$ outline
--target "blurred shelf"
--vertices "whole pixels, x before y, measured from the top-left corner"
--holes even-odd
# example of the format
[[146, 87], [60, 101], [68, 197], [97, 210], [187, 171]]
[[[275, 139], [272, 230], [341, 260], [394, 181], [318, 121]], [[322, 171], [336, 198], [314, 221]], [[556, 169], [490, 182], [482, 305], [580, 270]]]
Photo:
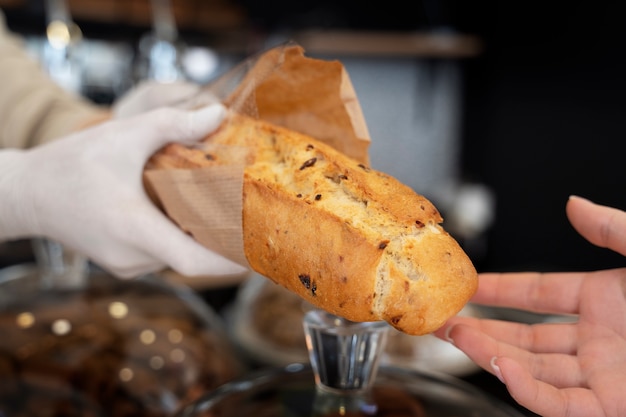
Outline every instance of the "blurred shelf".
[[[246, 22], [245, 12], [231, 2], [223, 0], [171, 0], [171, 9], [178, 26], [184, 30], [210, 31], [230, 29], [239, 27]], [[151, 0], [67, 0], [70, 11], [75, 18], [89, 20], [112, 23], [124, 23], [132, 25], [150, 25], [152, 21]]]
[[448, 32], [422, 32], [412, 31], [406, 32], [384, 31], [325, 30], [309, 30], [293, 33], [293, 40], [303, 46], [310, 53], [323, 54], [386, 56], [408, 56], [442, 58], [466, 58], [476, 56], [481, 53], [482, 45], [478, 38], [471, 35]]
[[[171, 9], [178, 25], [181, 30], [191, 30], [205, 32], [227, 30], [241, 27], [245, 23], [247, 18], [244, 10], [229, 0], [171, 0]], [[98, 23], [147, 27], [151, 25], [152, 19], [151, 0], [66, 0], [69, 11], [73, 18], [78, 21]], [[0, 7], [9, 12], [37, 15], [38, 16], [46, 9], [43, 1], [34, 5], [32, 1], [18, 0], [0, 0]]]

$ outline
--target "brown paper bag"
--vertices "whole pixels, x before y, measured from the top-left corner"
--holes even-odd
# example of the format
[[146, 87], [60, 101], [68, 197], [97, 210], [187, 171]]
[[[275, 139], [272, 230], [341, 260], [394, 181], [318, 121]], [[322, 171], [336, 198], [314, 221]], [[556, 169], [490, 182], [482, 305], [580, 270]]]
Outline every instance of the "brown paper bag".
[[[308, 135], [325, 142], [355, 159], [368, 164], [369, 133], [355, 92], [346, 70], [340, 62], [322, 60], [305, 57], [302, 47], [290, 43], [273, 48], [257, 56], [249, 58], [214, 82], [204, 87], [204, 92], [186, 103], [188, 108], [203, 105], [203, 97], [216, 97], [233, 111], [267, 121]], [[239, 149], [240, 157], [231, 159], [241, 161], [225, 167], [188, 170], [145, 170], [145, 182], [148, 193], [173, 221], [206, 247], [242, 265], [248, 266], [243, 249], [242, 208], [243, 174], [245, 167], [245, 150]], [[210, 146], [210, 142], [197, 145]]]

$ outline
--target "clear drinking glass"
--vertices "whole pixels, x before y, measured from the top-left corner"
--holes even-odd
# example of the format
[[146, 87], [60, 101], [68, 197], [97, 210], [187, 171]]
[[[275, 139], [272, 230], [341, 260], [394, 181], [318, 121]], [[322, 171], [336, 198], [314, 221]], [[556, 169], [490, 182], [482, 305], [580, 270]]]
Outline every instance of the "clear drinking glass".
[[205, 395], [181, 410], [175, 417], [241, 417], [245, 416], [268, 417], [394, 417], [523, 417], [519, 413], [505, 404], [470, 385], [450, 376], [380, 365], [379, 361], [387, 338], [388, 325], [382, 322], [354, 323], [319, 310], [313, 310], [306, 313], [303, 321], [307, 346], [310, 357], [310, 364], [295, 363], [284, 367], [258, 371], [243, 378], [232, 381]]

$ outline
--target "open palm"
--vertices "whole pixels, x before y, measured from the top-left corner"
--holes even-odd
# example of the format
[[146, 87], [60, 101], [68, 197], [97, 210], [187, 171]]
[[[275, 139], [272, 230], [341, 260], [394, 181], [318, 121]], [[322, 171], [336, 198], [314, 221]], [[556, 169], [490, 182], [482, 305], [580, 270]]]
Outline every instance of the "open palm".
[[[592, 272], [570, 273], [532, 273], [480, 274], [479, 288], [472, 301], [477, 303], [561, 315], [573, 315], [573, 320], [562, 323], [545, 323], [532, 325], [455, 316], [436, 335], [452, 341], [480, 366], [498, 376], [506, 385], [511, 395], [519, 404], [544, 417], [620, 417], [626, 415], [626, 396], [623, 391], [626, 384], [626, 268]], [[609, 248], [626, 256], [626, 213], [613, 208], [596, 205], [584, 199], [572, 197], [567, 204], [567, 214], [572, 224], [582, 236], [596, 245]]]

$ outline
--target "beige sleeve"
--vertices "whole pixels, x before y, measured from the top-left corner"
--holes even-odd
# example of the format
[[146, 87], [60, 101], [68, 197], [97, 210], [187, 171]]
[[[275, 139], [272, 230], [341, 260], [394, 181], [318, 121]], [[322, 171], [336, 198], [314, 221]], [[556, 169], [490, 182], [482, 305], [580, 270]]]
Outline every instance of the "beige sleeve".
[[21, 40], [7, 29], [2, 12], [0, 11], [0, 69], [0, 148], [27, 148], [59, 137], [108, 117], [108, 109], [98, 106], [79, 96], [66, 91], [60, 87], [43, 71], [38, 62], [27, 53]]

